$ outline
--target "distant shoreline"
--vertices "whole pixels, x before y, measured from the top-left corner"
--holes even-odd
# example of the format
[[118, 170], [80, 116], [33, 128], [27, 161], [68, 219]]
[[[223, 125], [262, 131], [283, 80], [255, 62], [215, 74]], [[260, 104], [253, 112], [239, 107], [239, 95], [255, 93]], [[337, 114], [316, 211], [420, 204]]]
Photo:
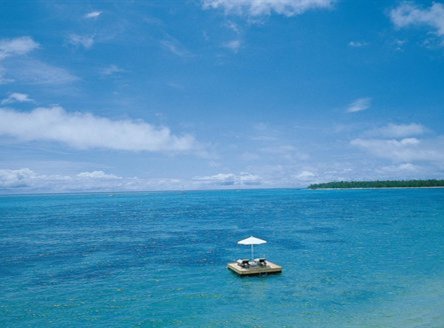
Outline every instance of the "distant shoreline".
[[322, 183], [312, 184], [308, 186], [308, 189], [316, 190], [319, 189], [390, 189], [413, 188], [444, 188], [444, 180], [432, 179], [426, 180], [388, 180], [366, 181], [337, 181]]
[[421, 187], [353, 187], [333, 188], [335, 187], [327, 188], [322, 188], [324, 187], [318, 188], [311, 188], [307, 187], [307, 189], [312, 190], [351, 190], [365, 190], [370, 189], [368, 190], [381, 189], [439, 189], [444, 188], [444, 186], [425, 186]]

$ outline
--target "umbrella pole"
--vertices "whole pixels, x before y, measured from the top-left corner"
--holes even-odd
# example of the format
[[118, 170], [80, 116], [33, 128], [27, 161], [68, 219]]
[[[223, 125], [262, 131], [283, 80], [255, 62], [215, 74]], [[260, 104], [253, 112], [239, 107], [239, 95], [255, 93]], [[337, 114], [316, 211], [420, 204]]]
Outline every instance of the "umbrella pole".
[[255, 245], [251, 244], [251, 259], [254, 260], [254, 246]]

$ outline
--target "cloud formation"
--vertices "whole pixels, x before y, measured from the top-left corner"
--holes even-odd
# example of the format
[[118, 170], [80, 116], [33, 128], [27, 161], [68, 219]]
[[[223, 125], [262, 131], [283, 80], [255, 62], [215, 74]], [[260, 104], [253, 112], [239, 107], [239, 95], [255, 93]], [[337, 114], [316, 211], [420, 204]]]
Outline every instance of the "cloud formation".
[[9, 96], [1, 101], [1, 104], [4, 105], [19, 102], [31, 102], [33, 101], [27, 94], [14, 92], [14, 93], [9, 94]]
[[371, 104], [371, 98], [367, 98], [359, 98], [355, 100], [348, 106], [347, 111], [349, 113], [358, 112], [366, 110], [370, 108]]
[[241, 173], [237, 175], [232, 173], [219, 173], [211, 176], [195, 177], [194, 180], [199, 183], [210, 185], [221, 186], [238, 186], [261, 185], [262, 180], [259, 176], [248, 173]]
[[316, 174], [308, 170], [303, 170], [303, 171], [293, 177], [296, 178], [297, 180], [306, 181], [312, 181], [316, 176]]
[[17, 188], [29, 186], [29, 181], [35, 177], [35, 173], [31, 170], [27, 168], [14, 170], [10, 169], [0, 169], [0, 188]]
[[99, 171], [83, 172], [77, 174], [77, 177], [83, 178], [102, 179], [122, 179], [122, 178], [112, 174], [108, 174], [101, 170], [97, 170]]
[[135, 151], [166, 152], [185, 152], [196, 150], [198, 144], [193, 137], [189, 135], [177, 136], [172, 134], [168, 127], [155, 127], [143, 121], [121, 120], [113, 120], [88, 113], [69, 113], [59, 106], [49, 108], [38, 108], [30, 112], [23, 112], [7, 109], [0, 109], [0, 135], [5, 135], [17, 138], [24, 141], [52, 141], [62, 143], [78, 149], [85, 149], [98, 148], [118, 150]]
[[83, 36], [75, 34], [71, 34], [69, 37], [69, 43], [76, 46], [81, 46], [85, 48], [86, 49], [88, 49], [92, 47], [94, 43], [94, 37], [92, 36]]
[[414, 25], [423, 25], [428, 26], [433, 28], [438, 35], [444, 36], [444, 5], [440, 3], [436, 2], [432, 3], [429, 8], [422, 8], [411, 2], [403, 2], [398, 6], [390, 11], [390, 17], [392, 22], [397, 28], [401, 28], [408, 27]]
[[65, 85], [77, 81], [79, 78], [68, 71], [66, 69], [50, 65], [38, 60], [30, 59], [18, 59], [8, 65], [8, 75], [12, 77], [16, 80], [26, 84], [39, 85]]
[[356, 48], [360, 48], [365, 47], [369, 44], [367, 42], [363, 41], [350, 41], [348, 44], [349, 47]]
[[164, 40], [160, 41], [160, 45], [165, 49], [171, 53], [179, 57], [185, 58], [190, 57], [192, 57], [192, 53], [189, 51], [178, 41], [175, 39], [171, 38], [168, 40]]
[[9, 83], [16, 81], [31, 84], [63, 84], [72, 82], [78, 79], [78, 78], [62, 68], [56, 67], [34, 59], [26, 57], [21, 58], [41, 46], [31, 38], [26, 36], [11, 39], [0, 39], [0, 65], [0, 84]]
[[401, 163], [403, 164], [391, 165], [382, 167], [382, 168], [378, 170], [382, 172], [395, 173], [399, 173], [404, 174], [410, 172], [416, 172], [421, 168], [411, 163]]
[[228, 14], [251, 16], [265, 16], [274, 13], [280, 14], [286, 16], [293, 16], [301, 14], [310, 9], [330, 8], [335, 1], [331, 0], [255, 0], [203, 0], [203, 9], [223, 9]]
[[[135, 191], [172, 190], [195, 189], [212, 187], [208, 184], [200, 184], [195, 181], [186, 181], [175, 178], [148, 178], [119, 176], [99, 170], [95, 171], [87, 171], [69, 175], [51, 174], [43, 174], [28, 168], [22, 168], [18, 169], [0, 169], [0, 193], [12, 193], [47, 192], [67, 192], [100, 191]], [[248, 181], [243, 184], [248, 185]]]
[[242, 44], [240, 40], [237, 39], [235, 40], [228, 41], [223, 44], [223, 47], [229, 49], [235, 53], [237, 53], [241, 47]]
[[18, 169], [0, 169], [0, 192], [40, 192], [38, 191], [53, 192], [84, 191], [124, 190], [142, 190], [150, 185], [149, 181], [145, 181], [135, 178], [124, 178], [116, 176], [112, 174], [108, 174], [102, 171], [82, 172], [76, 175], [40, 174], [28, 168], [22, 168]]
[[101, 74], [105, 76], [110, 76], [114, 74], [123, 73], [127, 71], [123, 69], [114, 64], [112, 64], [106, 67], [101, 70]]
[[426, 128], [423, 125], [415, 123], [405, 124], [395, 124], [391, 123], [383, 127], [375, 129], [369, 132], [370, 135], [382, 137], [393, 138], [401, 138], [411, 136], [416, 136], [424, 134], [426, 132]]
[[[369, 177], [374, 178], [375, 171], [378, 178], [384, 177], [389, 178], [414, 178], [420, 176], [438, 177], [443, 172], [444, 166], [444, 136], [435, 136], [424, 126], [418, 123], [402, 124], [391, 124], [365, 132], [364, 132], [360, 138], [356, 138], [350, 141], [351, 145], [362, 150], [376, 158], [390, 161], [389, 165], [381, 163], [373, 168], [372, 172], [368, 172]], [[371, 161], [371, 157], [367, 157], [366, 165], [370, 165]]]
[[39, 48], [39, 44], [31, 38], [27, 36], [23, 36], [25, 37], [20, 37], [12, 39], [0, 39], [0, 60], [10, 56], [17, 55], [24, 55], [38, 48]]
[[84, 18], [91, 19], [95, 19], [99, 17], [102, 13], [101, 11], [93, 11], [91, 12], [90, 12], [84, 15]]
[[403, 138], [399, 140], [395, 139], [364, 139], [358, 138], [351, 141], [351, 145], [361, 148], [378, 157], [387, 159], [398, 162], [409, 162], [420, 161], [444, 163], [444, 140], [423, 141], [416, 138]]

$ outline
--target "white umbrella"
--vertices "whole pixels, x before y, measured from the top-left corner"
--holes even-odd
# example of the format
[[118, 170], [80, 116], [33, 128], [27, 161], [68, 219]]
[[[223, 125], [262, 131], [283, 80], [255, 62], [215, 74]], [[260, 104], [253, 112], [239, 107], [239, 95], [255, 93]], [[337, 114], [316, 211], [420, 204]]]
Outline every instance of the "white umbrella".
[[254, 245], [258, 245], [267, 243], [267, 241], [251, 236], [250, 237], [242, 240], [238, 241], [238, 244], [245, 245], [251, 245], [251, 258], [254, 259]]

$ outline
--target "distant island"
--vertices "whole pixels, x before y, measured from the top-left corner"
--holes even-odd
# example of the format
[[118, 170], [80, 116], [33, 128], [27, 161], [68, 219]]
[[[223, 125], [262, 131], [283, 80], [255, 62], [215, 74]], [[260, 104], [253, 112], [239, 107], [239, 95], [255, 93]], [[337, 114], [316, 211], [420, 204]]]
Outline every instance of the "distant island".
[[312, 184], [307, 187], [310, 189], [341, 189], [364, 188], [418, 188], [425, 187], [423, 188], [432, 187], [444, 187], [444, 180], [429, 179], [431, 180], [398, 180], [376, 181], [343, 181], [323, 183], [316, 184]]

